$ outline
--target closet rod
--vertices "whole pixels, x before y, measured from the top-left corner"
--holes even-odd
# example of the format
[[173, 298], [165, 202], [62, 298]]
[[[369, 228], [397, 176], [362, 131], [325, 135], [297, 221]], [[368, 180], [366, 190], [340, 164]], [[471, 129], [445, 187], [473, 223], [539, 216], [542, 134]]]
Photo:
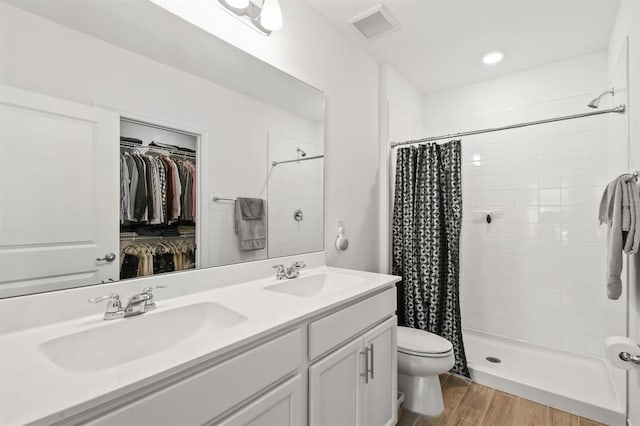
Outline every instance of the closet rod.
[[140, 145], [133, 143], [120, 141], [120, 148], [127, 148], [138, 149], [165, 154], [181, 156], [187, 157], [191, 159], [196, 159], [196, 154], [189, 152], [176, 149], [165, 148], [146, 145]]
[[152, 239], [155, 240], [181, 239], [192, 239], [197, 235], [194, 233], [190, 233], [188, 234], [183, 234], [171, 236], [162, 236], [140, 235], [121, 235], [120, 238], [121, 241], [150, 240]]
[[420, 143], [448, 139], [455, 139], [460, 137], [493, 132], [512, 129], [548, 123], [574, 119], [597, 115], [612, 113], [616, 113], [620, 114], [625, 113], [626, 107], [623, 103], [621, 105], [612, 108], [577, 114], [557, 117], [546, 119], [520, 123], [499, 127], [476, 130], [450, 134], [414, 140], [410, 140], [401, 142], [391, 142], [390, 147], [393, 148], [398, 146], [415, 144]]

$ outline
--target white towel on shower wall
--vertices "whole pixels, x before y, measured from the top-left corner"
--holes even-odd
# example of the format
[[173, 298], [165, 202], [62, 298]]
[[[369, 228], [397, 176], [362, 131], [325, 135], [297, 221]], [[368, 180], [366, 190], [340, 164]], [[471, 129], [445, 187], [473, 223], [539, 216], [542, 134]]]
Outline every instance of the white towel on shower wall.
[[623, 253], [630, 254], [638, 253], [640, 246], [640, 194], [638, 186], [630, 174], [623, 174], [608, 184], [602, 196], [599, 212], [600, 223], [608, 224], [607, 237], [607, 294], [610, 299], [617, 300], [622, 292], [622, 284], [620, 276], [623, 264]]

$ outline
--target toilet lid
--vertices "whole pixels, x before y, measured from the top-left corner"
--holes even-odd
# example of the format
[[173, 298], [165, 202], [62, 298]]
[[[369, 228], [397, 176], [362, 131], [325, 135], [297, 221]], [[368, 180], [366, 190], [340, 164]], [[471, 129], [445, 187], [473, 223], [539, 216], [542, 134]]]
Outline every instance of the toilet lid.
[[399, 350], [403, 352], [407, 352], [419, 354], [440, 354], [449, 352], [453, 349], [453, 345], [447, 340], [435, 334], [425, 331], [417, 329], [399, 326], [397, 333], [397, 345]]

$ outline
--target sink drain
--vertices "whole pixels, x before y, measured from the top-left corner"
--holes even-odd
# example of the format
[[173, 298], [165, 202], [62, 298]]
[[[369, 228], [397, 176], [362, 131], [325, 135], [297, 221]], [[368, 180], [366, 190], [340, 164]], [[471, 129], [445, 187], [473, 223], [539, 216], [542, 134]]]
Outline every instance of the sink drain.
[[501, 363], [501, 359], [494, 357], [490, 356], [485, 358], [486, 360], [492, 363]]

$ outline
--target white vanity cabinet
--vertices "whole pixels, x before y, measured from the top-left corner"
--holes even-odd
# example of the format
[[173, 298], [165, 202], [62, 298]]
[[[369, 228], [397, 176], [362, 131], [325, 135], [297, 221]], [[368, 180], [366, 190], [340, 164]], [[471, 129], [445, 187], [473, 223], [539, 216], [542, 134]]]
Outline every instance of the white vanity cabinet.
[[[222, 362], [170, 384], [135, 401], [89, 422], [93, 426], [115, 425], [119, 426], [164, 425], [170, 426], [183, 425], [200, 425], [210, 423], [247, 400], [252, 398], [297, 371], [302, 362], [302, 334], [299, 328], [284, 335], [273, 338], [269, 341]], [[300, 418], [301, 406], [299, 397], [292, 397], [288, 400], [293, 403], [287, 414], [289, 419]], [[268, 414], [268, 409], [263, 407], [264, 415], [273, 417], [284, 410], [277, 409]], [[268, 393], [263, 398], [267, 399], [267, 406], [271, 401]], [[82, 420], [78, 419], [72, 423], [86, 423]], [[283, 416], [281, 425], [288, 424]]]
[[180, 373], [160, 379], [137, 391], [125, 393], [90, 410], [68, 417], [56, 424], [87, 424], [95, 426], [188, 425], [273, 425], [382, 426], [393, 425], [396, 420], [396, 391], [397, 385], [396, 344], [395, 288], [387, 288], [372, 295], [340, 305], [328, 312], [290, 325], [288, 331], [280, 331], [219, 357], [195, 365]]
[[309, 366], [309, 426], [325, 425], [329, 426], [350, 425], [382, 426], [394, 424], [396, 419], [395, 394], [397, 386], [396, 339], [395, 290], [391, 289], [313, 322], [309, 326], [309, 356], [312, 360], [326, 352], [327, 347], [334, 349]]
[[346, 344], [309, 367], [309, 426], [324, 425], [328, 426], [353, 425], [380, 426], [393, 425], [395, 421], [394, 392], [396, 380], [396, 317], [389, 319], [364, 335]]
[[302, 379], [300, 375], [296, 375], [295, 377], [246, 406], [218, 424], [222, 426], [234, 426], [239, 425], [254, 426], [263, 425], [296, 426], [303, 424], [302, 409]]

